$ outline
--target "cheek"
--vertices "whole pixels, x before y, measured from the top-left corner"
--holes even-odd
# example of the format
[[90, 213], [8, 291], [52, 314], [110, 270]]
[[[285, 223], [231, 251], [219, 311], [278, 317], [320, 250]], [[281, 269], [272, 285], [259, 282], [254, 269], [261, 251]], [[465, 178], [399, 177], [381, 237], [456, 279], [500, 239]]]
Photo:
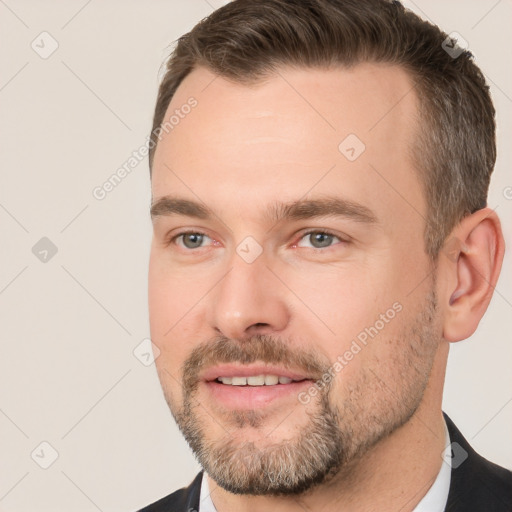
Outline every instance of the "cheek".
[[193, 310], [193, 306], [198, 300], [198, 290], [197, 283], [189, 277], [184, 276], [171, 267], [163, 251], [157, 250], [152, 250], [150, 259], [148, 281], [148, 301], [151, 331], [153, 336], [160, 338], [165, 335], [169, 336], [174, 328], [180, 326], [190, 316], [186, 313]]
[[363, 264], [357, 263], [326, 267], [318, 265], [314, 268], [304, 269], [300, 275], [290, 275], [287, 281], [304, 306], [299, 306], [307, 315], [300, 315], [309, 326], [309, 330], [315, 328], [318, 336], [326, 340], [331, 340], [326, 344], [329, 348], [331, 359], [343, 353], [350, 341], [366, 328], [374, 323], [382, 312], [386, 311], [393, 304], [392, 294], [388, 294], [389, 287], [381, 280], [386, 273], [385, 269], [370, 266], [367, 261]]
[[334, 377], [335, 396], [345, 396], [360, 378], [361, 373], [366, 367], [377, 367], [380, 361], [390, 361], [396, 348], [392, 346], [391, 341], [396, 338], [401, 326], [402, 304], [396, 301], [397, 293], [393, 285], [392, 274], [382, 258], [375, 262], [366, 261], [364, 265], [353, 265], [349, 268], [340, 267], [301, 274], [301, 278], [290, 285], [301, 299], [318, 317], [308, 311], [295, 317], [302, 318], [300, 331], [309, 334], [309, 340], [317, 340], [319, 350], [327, 356], [331, 362], [331, 372]]
[[151, 333], [153, 339], [160, 339], [172, 326], [172, 312], [175, 311], [173, 296], [169, 292], [169, 285], [168, 280], [164, 273], [160, 271], [159, 266], [151, 257], [150, 268], [148, 279], [148, 300], [149, 314]]
[[[157, 368], [161, 379], [168, 383], [167, 387], [172, 389], [181, 384], [181, 368], [185, 360], [196, 345], [205, 339], [204, 297], [210, 285], [209, 281], [200, 279], [189, 272], [183, 272], [171, 267], [166, 256], [162, 251], [152, 250], [150, 260], [148, 280], [148, 302], [151, 338], [160, 350], [160, 354], [156, 361]], [[204, 280], [203, 287], [199, 284]]]
[[162, 258], [157, 256], [152, 250], [150, 260], [148, 282], [148, 299], [151, 339], [158, 347], [160, 351], [159, 357], [155, 361], [160, 380], [169, 389], [174, 389], [176, 384], [175, 380], [181, 381], [179, 370], [185, 356], [181, 352], [182, 345], [176, 341], [177, 332], [181, 332], [181, 326], [180, 318], [184, 316], [183, 305], [183, 299], [177, 291], [177, 287], [168, 270], [162, 262]]

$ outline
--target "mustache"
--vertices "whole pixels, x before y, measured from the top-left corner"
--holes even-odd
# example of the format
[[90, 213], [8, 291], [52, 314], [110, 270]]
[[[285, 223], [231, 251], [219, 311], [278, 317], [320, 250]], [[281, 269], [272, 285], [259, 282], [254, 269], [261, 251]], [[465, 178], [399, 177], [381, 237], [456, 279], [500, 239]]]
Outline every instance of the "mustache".
[[329, 370], [330, 364], [328, 358], [323, 358], [316, 352], [298, 347], [270, 335], [255, 335], [243, 340], [235, 340], [219, 335], [193, 349], [183, 365], [183, 387], [185, 391], [190, 393], [196, 389], [199, 383], [199, 374], [206, 368], [223, 363], [237, 363], [245, 365], [257, 362], [282, 366], [287, 369], [293, 369], [311, 377], [316, 381]]

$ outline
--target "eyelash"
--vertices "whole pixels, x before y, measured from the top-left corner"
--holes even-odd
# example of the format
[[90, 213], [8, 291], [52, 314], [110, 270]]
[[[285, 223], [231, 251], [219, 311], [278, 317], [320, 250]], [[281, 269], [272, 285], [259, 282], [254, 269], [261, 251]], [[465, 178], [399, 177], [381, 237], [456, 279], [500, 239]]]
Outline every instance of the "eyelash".
[[[177, 239], [186, 235], [192, 234], [205, 236], [207, 237], [209, 236], [205, 233], [200, 231], [194, 231], [191, 230], [187, 231], [183, 231], [171, 236], [167, 239], [166, 244], [167, 246], [176, 242]], [[188, 249], [184, 248], [187, 250], [191, 251], [194, 249]]]
[[[298, 241], [293, 244], [294, 247], [297, 247], [297, 245], [302, 239], [308, 235], [313, 233], [325, 235], [338, 239], [342, 243], [349, 243], [349, 241], [334, 233], [330, 231], [312, 228], [302, 233]], [[187, 230], [171, 236], [167, 241], [167, 245], [170, 245], [172, 243], [176, 243], [176, 240], [179, 238], [189, 234], [193, 234], [200, 235], [208, 237], [206, 233], [199, 231]], [[330, 248], [333, 246], [329, 246], [325, 248], [309, 248], [315, 250], [321, 250], [325, 252], [325, 250]], [[200, 247], [195, 249], [190, 249], [184, 248], [184, 250], [193, 251], [204, 247]]]
[[[347, 243], [347, 240], [344, 239], [332, 232], [327, 230], [321, 230], [313, 228], [307, 230], [300, 235], [299, 241], [306, 237], [308, 235], [313, 233], [325, 235], [335, 238], [336, 238], [341, 242]], [[314, 247], [309, 249], [319, 250], [322, 250], [331, 248], [333, 246], [329, 246], [325, 248], [316, 248]], [[298, 242], [293, 244], [296, 246]]]

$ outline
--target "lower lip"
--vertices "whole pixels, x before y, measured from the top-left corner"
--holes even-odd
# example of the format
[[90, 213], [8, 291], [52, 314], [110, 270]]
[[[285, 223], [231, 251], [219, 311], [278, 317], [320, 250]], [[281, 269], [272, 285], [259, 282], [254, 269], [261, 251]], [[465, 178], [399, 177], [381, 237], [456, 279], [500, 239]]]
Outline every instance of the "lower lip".
[[239, 386], [225, 385], [215, 381], [210, 381], [205, 383], [207, 390], [214, 400], [218, 402], [223, 406], [229, 409], [242, 410], [252, 410], [265, 407], [275, 401], [280, 401], [293, 399], [299, 403], [298, 396], [300, 392], [310, 387], [313, 383], [310, 379], [298, 382], [292, 382], [288, 384], [281, 384], [266, 386]]

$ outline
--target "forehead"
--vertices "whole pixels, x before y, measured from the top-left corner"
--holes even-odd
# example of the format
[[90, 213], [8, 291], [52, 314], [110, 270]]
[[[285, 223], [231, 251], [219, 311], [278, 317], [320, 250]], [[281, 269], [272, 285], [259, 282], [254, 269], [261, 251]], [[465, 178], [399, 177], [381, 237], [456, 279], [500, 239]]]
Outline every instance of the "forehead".
[[[399, 216], [416, 204], [416, 211], [424, 210], [424, 199], [411, 156], [411, 149], [418, 123], [417, 97], [408, 74], [399, 67], [370, 63], [358, 65], [350, 69], [303, 69], [281, 68], [272, 76], [251, 86], [232, 82], [203, 68], [197, 68], [182, 82], [168, 108], [164, 121], [174, 116], [171, 130], [163, 134], [155, 152], [152, 186], [154, 199], [170, 193], [202, 200], [214, 209], [225, 210], [231, 205], [244, 215], [258, 208], [264, 208], [268, 200], [295, 200], [307, 194], [338, 194], [368, 205], [371, 209], [384, 214], [391, 209]], [[184, 106], [191, 103], [191, 97], [196, 103], [192, 109]]]

